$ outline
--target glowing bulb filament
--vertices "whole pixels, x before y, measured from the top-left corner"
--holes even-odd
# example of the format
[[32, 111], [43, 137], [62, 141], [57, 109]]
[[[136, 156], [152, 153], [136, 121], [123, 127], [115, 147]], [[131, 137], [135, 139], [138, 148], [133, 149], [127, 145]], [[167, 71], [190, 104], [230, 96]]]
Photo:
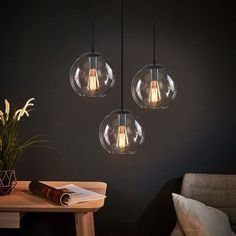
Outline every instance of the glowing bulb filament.
[[125, 126], [119, 126], [118, 129], [117, 145], [117, 146], [122, 149], [126, 148], [129, 144], [128, 140], [127, 131]]
[[149, 95], [149, 101], [152, 103], [156, 103], [160, 102], [161, 98], [160, 88], [158, 82], [156, 80], [152, 80], [151, 83]]
[[98, 78], [97, 71], [96, 69], [89, 69], [89, 76], [88, 80], [87, 89], [91, 91], [95, 91], [99, 89], [100, 85], [99, 87], [99, 83]]

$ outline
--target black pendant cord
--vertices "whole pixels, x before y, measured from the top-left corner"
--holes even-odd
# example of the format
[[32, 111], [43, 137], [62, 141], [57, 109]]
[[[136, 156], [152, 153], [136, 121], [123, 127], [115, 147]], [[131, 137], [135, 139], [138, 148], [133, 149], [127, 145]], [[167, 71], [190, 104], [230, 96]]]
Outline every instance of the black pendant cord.
[[95, 11], [94, 0], [91, 0], [91, 8], [92, 12], [91, 27], [92, 32], [91, 39], [92, 42], [91, 51], [94, 52], [94, 28], [95, 28], [94, 26], [95, 22], [94, 24], [95, 20]]
[[123, 92], [123, 33], [124, 29], [123, 31], [124, 25], [124, 4], [123, 0], [121, 0], [121, 95], [120, 99], [121, 99], [120, 107], [122, 111], [124, 106], [123, 95], [124, 97]]
[[154, 19], [153, 26], [153, 64], [156, 65], [156, 24]]
[[157, 6], [156, 1], [158, 0], [153, 0], [153, 65], [156, 65], [156, 60], [157, 62], [156, 57], [156, 13], [155, 15]]

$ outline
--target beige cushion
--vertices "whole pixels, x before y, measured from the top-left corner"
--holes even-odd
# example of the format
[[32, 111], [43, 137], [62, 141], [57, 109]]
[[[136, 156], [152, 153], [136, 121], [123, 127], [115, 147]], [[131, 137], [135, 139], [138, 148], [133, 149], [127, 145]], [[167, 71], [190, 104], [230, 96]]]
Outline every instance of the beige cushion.
[[186, 198], [180, 195], [172, 193], [172, 195], [177, 216], [179, 222], [186, 236], [231, 236], [235, 235], [231, 230], [231, 229], [227, 215], [221, 211], [212, 207], [207, 206], [200, 202], [192, 199]]

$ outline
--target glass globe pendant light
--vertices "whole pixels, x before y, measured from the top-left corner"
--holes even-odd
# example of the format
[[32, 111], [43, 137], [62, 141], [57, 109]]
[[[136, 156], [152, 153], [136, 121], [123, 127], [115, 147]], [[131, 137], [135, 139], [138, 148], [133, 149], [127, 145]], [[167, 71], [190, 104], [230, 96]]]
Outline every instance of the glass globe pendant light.
[[[177, 89], [175, 84], [170, 73], [161, 65], [156, 63], [156, 26], [155, 13], [154, 14], [153, 19], [153, 63], [149, 65], [145, 65], [142, 69], [137, 72], [134, 77], [131, 84], [131, 91], [133, 98], [138, 105], [142, 108], [147, 109], [166, 109], [174, 99], [177, 93]], [[154, 6], [154, 12], [156, 8]]]
[[95, 52], [94, 47], [94, 0], [92, 0], [92, 43], [91, 52], [88, 52], [79, 57], [73, 64], [70, 71], [70, 82], [72, 87], [77, 94], [81, 96], [90, 97], [103, 97], [108, 94], [114, 85], [115, 81], [112, 67], [102, 54]]
[[103, 147], [108, 153], [115, 154], [132, 154], [136, 152], [138, 147], [143, 143], [145, 134], [144, 133], [144, 128], [142, 127], [138, 118], [128, 110], [124, 109], [123, 96], [123, 27], [124, 9], [124, 5], [123, 0], [121, 0], [121, 94], [120, 109], [114, 111], [109, 114], [105, 118], [102, 122], [99, 129], [99, 138], [101, 143]]

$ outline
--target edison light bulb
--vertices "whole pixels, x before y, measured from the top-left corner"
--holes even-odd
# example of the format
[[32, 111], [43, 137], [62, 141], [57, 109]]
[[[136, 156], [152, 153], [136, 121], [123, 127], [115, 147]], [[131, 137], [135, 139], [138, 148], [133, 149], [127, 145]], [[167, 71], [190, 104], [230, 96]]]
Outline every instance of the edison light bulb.
[[88, 80], [87, 89], [91, 91], [96, 91], [98, 90], [100, 86], [99, 87], [99, 83], [97, 71], [96, 69], [92, 68], [93, 69], [89, 69], [89, 75]]
[[75, 61], [72, 66], [70, 72], [70, 82], [72, 87], [77, 94], [84, 97], [103, 97], [107, 95], [114, 85], [115, 81], [114, 74], [109, 62], [104, 58], [104, 56], [99, 53], [95, 52], [89, 52], [84, 54]]
[[117, 144], [118, 148], [124, 149], [125, 148], [129, 145], [128, 139], [126, 126], [120, 126], [118, 127], [118, 131]]
[[149, 100], [150, 102], [155, 104], [161, 101], [161, 97], [160, 88], [157, 80], [152, 80], [150, 86], [149, 96]]
[[172, 102], [176, 98], [177, 90], [176, 85], [172, 78], [170, 73], [166, 71], [164, 67], [160, 65], [155, 65], [151, 64], [145, 66], [140, 70], [136, 73], [132, 81], [131, 89], [132, 95], [135, 101], [141, 108], [148, 109], [166, 109]]
[[139, 146], [143, 144], [145, 134], [144, 133], [144, 129], [141, 125], [140, 120], [129, 111], [123, 109], [119, 109], [112, 112], [108, 115], [105, 118], [101, 123], [99, 130], [99, 138], [101, 143], [103, 147], [108, 153], [115, 154], [132, 154], [136, 152]]

